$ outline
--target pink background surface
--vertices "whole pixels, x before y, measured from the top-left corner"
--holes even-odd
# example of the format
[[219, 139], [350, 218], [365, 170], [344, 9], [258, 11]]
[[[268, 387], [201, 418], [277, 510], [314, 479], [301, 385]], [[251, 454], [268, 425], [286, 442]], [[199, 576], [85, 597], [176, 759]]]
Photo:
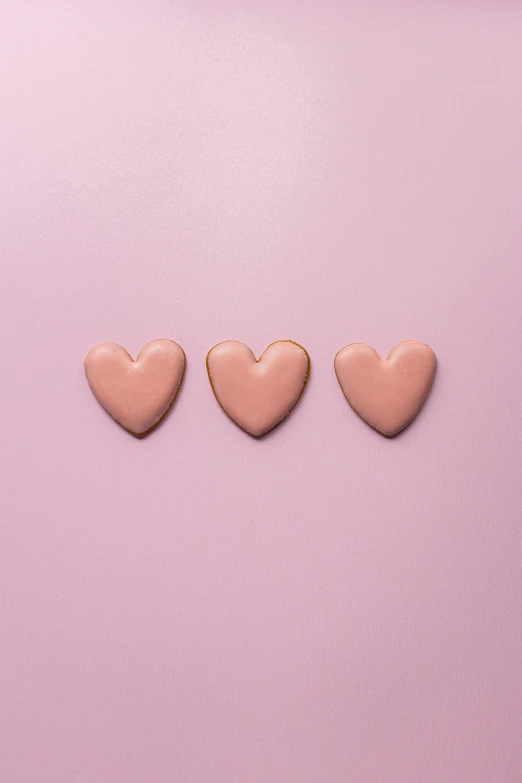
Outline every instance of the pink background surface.
[[[57, 2], [0, 2], [1, 183], [0, 200], [2, 423], [0, 459], [0, 780], [11, 783], [519, 783], [522, 778], [521, 394], [522, 8], [516, 2], [290, 3]], [[234, 427], [214, 401], [203, 362], [210, 345], [228, 338], [246, 341], [258, 354], [273, 340], [290, 337], [307, 347], [312, 359], [311, 383], [290, 419], [260, 443]], [[375, 434], [350, 411], [333, 376], [333, 354], [349, 341], [371, 342], [384, 355], [401, 339], [428, 341], [441, 361], [432, 395], [414, 426], [392, 443]], [[187, 378], [171, 416], [146, 441], [133, 440], [99, 409], [83, 377], [82, 358], [94, 343], [111, 339], [133, 353], [156, 337], [172, 337], [188, 356]]]

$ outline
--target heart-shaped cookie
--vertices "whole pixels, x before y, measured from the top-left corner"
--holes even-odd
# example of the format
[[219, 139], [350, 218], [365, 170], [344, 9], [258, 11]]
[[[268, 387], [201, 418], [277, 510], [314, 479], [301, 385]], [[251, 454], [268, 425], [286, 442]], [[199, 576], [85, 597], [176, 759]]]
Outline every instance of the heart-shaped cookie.
[[219, 404], [231, 419], [249, 434], [258, 437], [268, 432], [285, 419], [300, 398], [308, 379], [310, 368], [310, 359], [306, 350], [293, 341], [283, 340], [269, 345], [258, 361], [248, 346], [238, 341], [227, 341], [214, 346], [207, 355], [207, 369], [211, 385]]
[[334, 363], [336, 375], [345, 396], [352, 408], [371, 426], [384, 435], [390, 437], [397, 434], [410, 424], [422, 408], [433, 382], [436, 369], [436, 356], [430, 347], [424, 343], [415, 341], [406, 341], [400, 343], [393, 348], [385, 362], [370, 345], [362, 344], [354, 344], [346, 346], [336, 355]]
[[160, 339], [148, 343], [141, 351], [136, 361], [119, 345], [112, 343], [104, 343], [91, 349], [85, 358], [84, 365], [88, 382], [98, 401], [119, 424], [135, 436], [143, 436], [153, 429], [167, 413], [174, 401], [182, 382], [185, 368], [185, 355], [182, 348], [176, 343], [167, 339]]

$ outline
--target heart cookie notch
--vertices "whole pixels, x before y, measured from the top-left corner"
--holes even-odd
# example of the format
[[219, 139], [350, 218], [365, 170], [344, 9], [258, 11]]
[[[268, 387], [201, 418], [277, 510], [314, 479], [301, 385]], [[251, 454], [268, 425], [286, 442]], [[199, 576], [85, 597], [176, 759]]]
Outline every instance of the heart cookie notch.
[[310, 370], [310, 357], [302, 346], [290, 340], [282, 340], [270, 344], [258, 361], [248, 346], [238, 341], [225, 341], [213, 347], [207, 355], [207, 369], [211, 385], [218, 402], [228, 416], [242, 429], [255, 437], [259, 437], [271, 430], [285, 419], [301, 397], [307, 382]]
[[336, 355], [334, 363], [336, 375], [346, 399], [359, 416], [377, 431], [388, 437], [396, 435], [408, 426], [421, 410], [431, 388], [435, 375], [437, 362], [435, 354], [429, 346], [424, 343], [415, 341], [406, 341], [400, 343], [393, 348], [386, 361], [381, 360], [374, 348], [365, 344], [353, 344], [346, 346]]
[[149, 343], [141, 350], [135, 362], [122, 346], [112, 343], [103, 343], [90, 350], [85, 359], [84, 366], [88, 382], [97, 400], [112, 417], [125, 429], [135, 436], [142, 437], [152, 430], [166, 414], [175, 400], [183, 379], [186, 361], [183, 349], [176, 343], [167, 339], [159, 339]]

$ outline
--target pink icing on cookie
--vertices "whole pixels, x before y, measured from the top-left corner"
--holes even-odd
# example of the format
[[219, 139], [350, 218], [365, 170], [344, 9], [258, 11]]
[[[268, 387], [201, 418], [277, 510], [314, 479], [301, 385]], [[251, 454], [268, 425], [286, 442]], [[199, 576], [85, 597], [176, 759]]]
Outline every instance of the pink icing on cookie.
[[137, 436], [143, 435], [156, 426], [172, 405], [182, 381], [185, 367], [185, 356], [181, 347], [171, 340], [162, 339], [149, 342], [141, 351], [136, 361], [119, 345], [112, 343], [104, 343], [91, 349], [85, 358], [84, 367], [89, 384], [98, 401], [113, 418], [127, 430]]
[[436, 367], [436, 356], [430, 347], [422, 342], [406, 341], [395, 346], [390, 353], [387, 360], [383, 361], [371, 346], [364, 344], [352, 344], [341, 349], [335, 358], [335, 370], [341, 387], [350, 405], [368, 424], [381, 433], [389, 437], [397, 434], [411, 423], [422, 407], [433, 383]]
[[272, 343], [257, 361], [249, 347], [238, 341], [227, 341], [214, 346], [207, 356], [207, 369], [214, 393], [219, 403], [231, 419], [249, 434], [258, 437], [272, 429], [284, 419], [299, 400], [308, 378], [310, 362], [307, 352], [298, 344], [286, 340]]

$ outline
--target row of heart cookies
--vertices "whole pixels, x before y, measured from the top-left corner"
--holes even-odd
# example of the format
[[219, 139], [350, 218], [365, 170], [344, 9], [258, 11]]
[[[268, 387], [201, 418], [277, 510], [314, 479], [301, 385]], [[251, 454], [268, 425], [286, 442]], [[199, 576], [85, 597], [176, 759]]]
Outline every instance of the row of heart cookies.
[[[284, 420], [298, 402], [306, 386], [310, 372], [310, 356], [304, 348], [292, 340], [280, 340], [269, 345], [258, 360], [247, 345], [237, 341], [225, 341], [216, 345], [209, 351], [206, 361], [209, 380], [218, 403], [227, 415], [243, 430], [256, 437], [264, 435]], [[397, 344], [384, 362], [370, 345], [357, 343], [345, 346], [335, 355], [334, 366], [338, 381], [347, 400], [360, 417], [376, 430], [388, 437], [396, 435], [411, 423], [422, 407], [433, 383], [436, 367], [436, 356], [426, 343], [410, 340]], [[155, 428], [173, 405], [183, 380], [186, 362], [184, 350], [175, 342], [166, 338], [149, 342], [141, 351], [136, 361], [118, 344], [104, 343], [91, 349], [85, 359], [84, 366], [89, 385], [100, 404], [121, 426], [134, 435], [142, 437]]]

